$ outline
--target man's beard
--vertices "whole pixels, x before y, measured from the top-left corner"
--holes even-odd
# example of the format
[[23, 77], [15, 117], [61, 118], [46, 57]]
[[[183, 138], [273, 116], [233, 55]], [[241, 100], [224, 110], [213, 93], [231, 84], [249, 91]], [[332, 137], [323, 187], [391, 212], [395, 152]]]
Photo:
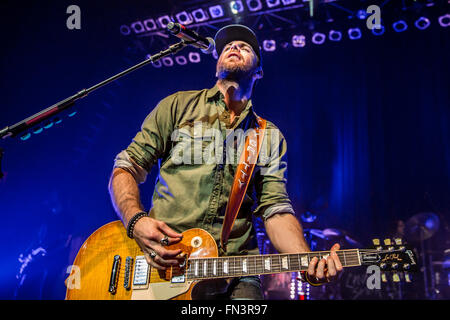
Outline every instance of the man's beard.
[[241, 81], [250, 78], [253, 73], [254, 69], [255, 69], [254, 66], [245, 66], [238, 64], [225, 63], [218, 66], [217, 70], [218, 78], [220, 79], [234, 81]]

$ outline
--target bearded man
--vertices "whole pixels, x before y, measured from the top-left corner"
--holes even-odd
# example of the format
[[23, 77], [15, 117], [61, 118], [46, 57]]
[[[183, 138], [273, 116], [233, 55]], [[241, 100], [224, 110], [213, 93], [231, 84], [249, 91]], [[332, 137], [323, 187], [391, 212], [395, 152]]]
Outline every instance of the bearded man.
[[[220, 29], [214, 38], [218, 57], [216, 71], [217, 83], [210, 89], [177, 92], [163, 99], [145, 119], [141, 128], [128, 147], [116, 156], [109, 187], [113, 204], [127, 231], [129, 237], [134, 239], [143, 251], [149, 265], [160, 270], [179, 265], [182, 258], [182, 250], [171, 250], [166, 246], [179, 242], [183, 231], [193, 228], [201, 228], [209, 232], [219, 244], [224, 218], [232, 187], [238, 173], [239, 145], [235, 140], [235, 131], [246, 132], [257, 125], [257, 119], [251, 99], [255, 83], [263, 77], [261, 54], [256, 35], [246, 26], [233, 24]], [[260, 156], [250, 176], [247, 190], [231, 229], [225, 250], [221, 250], [220, 254], [232, 256], [260, 254], [252, 221], [253, 217], [262, 217], [267, 234], [274, 247], [281, 253], [309, 252], [300, 223], [296, 218], [286, 188], [287, 144], [279, 129], [267, 120]], [[196, 293], [198, 299], [264, 299], [259, 276], [242, 276], [230, 279], [211, 281]], [[313, 258], [309, 264], [308, 273], [310, 281], [319, 284], [335, 280], [342, 270], [342, 266], [335, 251], [340, 247], [336, 243], [326, 259]], [[152, 208], [147, 212], [141, 204], [138, 184], [144, 182], [148, 173], [157, 162], [159, 173], [152, 199]], [[216, 145], [217, 139], [224, 152], [209, 148], [211, 144]], [[215, 150], [212, 162], [204, 157], [210, 150]]]

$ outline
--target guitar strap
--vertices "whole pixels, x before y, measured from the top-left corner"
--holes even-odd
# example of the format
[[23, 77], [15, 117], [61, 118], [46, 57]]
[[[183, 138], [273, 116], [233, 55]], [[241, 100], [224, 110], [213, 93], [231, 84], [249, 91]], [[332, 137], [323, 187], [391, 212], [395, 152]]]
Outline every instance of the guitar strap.
[[266, 125], [266, 121], [255, 114], [256, 120], [256, 127], [252, 130], [248, 130], [249, 134], [247, 135], [244, 148], [242, 151], [235, 175], [226, 209], [221, 233], [220, 246], [224, 253], [226, 250], [226, 245], [231, 231], [247, 190], [252, 174], [258, 158], [264, 136]]

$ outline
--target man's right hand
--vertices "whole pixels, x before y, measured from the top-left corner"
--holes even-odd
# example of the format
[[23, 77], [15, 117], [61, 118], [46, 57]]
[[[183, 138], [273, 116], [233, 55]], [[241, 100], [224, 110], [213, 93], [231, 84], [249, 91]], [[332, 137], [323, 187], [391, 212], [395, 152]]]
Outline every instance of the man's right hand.
[[[182, 234], [178, 233], [173, 230], [164, 222], [148, 217], [143, 217], [136, 222], [133, 232], [133, 236], [135, 240], [144, 253], [148, 264], [160, 270], [166, 270], [167, 267], [180, 265], [184, 260], [180, 254], [182, 253], [181, 249], [174, 250], [170, 250], [164, 247], [160, 242], [166, 235], [168, 238], [168, 246], [179, 242], [182, 238]], [[157, 253], [154, 258], [150, 257], [152, 252]]]

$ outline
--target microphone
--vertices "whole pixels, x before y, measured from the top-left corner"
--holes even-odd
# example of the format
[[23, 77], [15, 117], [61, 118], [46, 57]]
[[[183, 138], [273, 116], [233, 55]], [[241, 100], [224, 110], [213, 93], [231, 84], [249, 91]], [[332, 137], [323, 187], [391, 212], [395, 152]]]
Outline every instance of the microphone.
[[204, 53], [208, 54], [213, 52], [215, 48], [215, 43], [213, 39], [209, 37], [204, 37], [200, 35], [194, 31], [187, 28], [183, 25], [178, 23], [173, 22], [169, 22], [166, 29], [175, 36], [187, 42], [191, 45], [200, 49]]

